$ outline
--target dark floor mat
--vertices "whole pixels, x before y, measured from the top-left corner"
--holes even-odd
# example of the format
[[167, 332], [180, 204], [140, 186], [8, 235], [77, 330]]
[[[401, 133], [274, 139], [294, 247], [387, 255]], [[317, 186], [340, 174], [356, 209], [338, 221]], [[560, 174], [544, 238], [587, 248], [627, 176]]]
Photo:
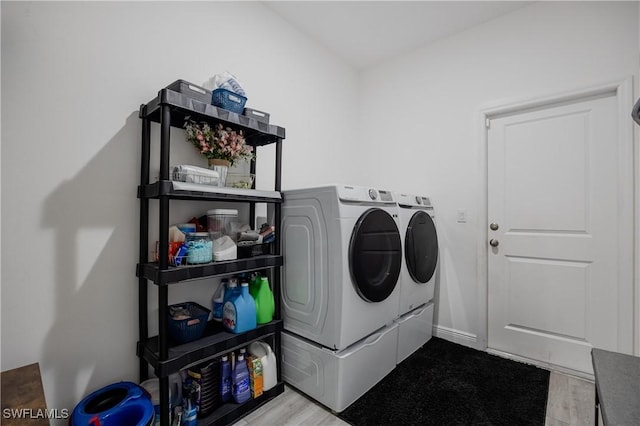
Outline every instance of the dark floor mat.
[[415, 353], [400, 364], [386, 378], [337, 416], [355, 426], [377, 425], [544, 425], [548, 392], [549, 372], [537, 367], [509, 360], [434, 337]]

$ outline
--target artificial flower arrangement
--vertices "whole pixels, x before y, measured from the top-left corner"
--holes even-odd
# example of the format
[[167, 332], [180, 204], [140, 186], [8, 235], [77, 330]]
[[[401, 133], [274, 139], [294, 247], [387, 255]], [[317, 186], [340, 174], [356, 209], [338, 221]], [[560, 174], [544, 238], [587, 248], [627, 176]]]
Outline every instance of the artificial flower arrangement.
[[194, 145], [205, 158], [210, 159], [218, 159], [228, 161], [232, 167], [236, 161], [243, 160], [249, 160], [253, 158], [253, 147], [246, 143], [242, 130], [236, 131], [219, 123], [211, 127], [208, 123], [204, 122], [199, 123], [187, 118], [184, 124], [186, 132], [187, 140]]

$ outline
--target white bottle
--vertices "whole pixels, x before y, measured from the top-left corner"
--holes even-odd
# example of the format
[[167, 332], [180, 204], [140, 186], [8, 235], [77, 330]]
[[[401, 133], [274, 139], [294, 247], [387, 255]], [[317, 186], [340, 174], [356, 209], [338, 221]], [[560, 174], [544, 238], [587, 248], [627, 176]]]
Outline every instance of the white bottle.
[[252, 342], [248, 347], [248, 353], [257, 357], [260, 358], [263, 369], [263, 390], [266, 391], [277, 385], [277, 367], [275, 355], [269, 344], [261, 341]]

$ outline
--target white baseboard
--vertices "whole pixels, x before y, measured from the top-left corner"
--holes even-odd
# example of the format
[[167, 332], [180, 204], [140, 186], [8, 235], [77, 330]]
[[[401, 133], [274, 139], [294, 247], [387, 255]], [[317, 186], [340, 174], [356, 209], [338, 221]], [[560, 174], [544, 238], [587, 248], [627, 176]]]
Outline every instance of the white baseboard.
[[524, 357], [493, 349], [487, 348], [479, 347], [479, 343], [476, 335], [463, 331], [441, 326], [433, 325], [433, 335], [448, 341], [472, 348], [515, 361], [537, 366], [538, 367], [593, 382], [594, 378], [593, 374], [579, 371]]
[[478, 346], [477, 336], [473, 334], [459, 330], [441, 326], [435, 325], [433, 327], [433, 335], [439, 338], [469, 347], [476, 349], [481, 349]]
[[589, 373], [576, 370], [565, 367], [559, 366], [553, 364], [524, 357], [493, 349], [488, 348], [487, 351], [490, 354], [499, 356], [508, 359], [519, 362], [536, 366], [547, 370], [556, 372], [586, 380], [593, 382], [594, 380], [594, 375]]

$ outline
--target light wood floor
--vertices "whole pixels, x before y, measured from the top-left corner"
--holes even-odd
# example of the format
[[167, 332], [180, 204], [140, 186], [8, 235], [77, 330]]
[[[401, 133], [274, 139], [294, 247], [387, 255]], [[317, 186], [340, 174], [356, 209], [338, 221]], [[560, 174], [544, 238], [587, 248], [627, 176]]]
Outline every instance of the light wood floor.
[[546, 426], [584, 425], [587, 426], [594, 425], [594, 421], [595, 387], [594, 383], [586, 380], [554, 372], [550, 374], [549, 393], [547, 403]]
[[[545, 426], [589, 426], [594, 424], [594, 401], [595, 395], [594, 384], [591, 382], [551, 371]], [[234, 426], [316, 425], [327, 425], [336, 426], [349, 424], [334, 416], [330, 411], [314, 402], [293, 389], [285, 385], [285, 392], [239, 421]]]

